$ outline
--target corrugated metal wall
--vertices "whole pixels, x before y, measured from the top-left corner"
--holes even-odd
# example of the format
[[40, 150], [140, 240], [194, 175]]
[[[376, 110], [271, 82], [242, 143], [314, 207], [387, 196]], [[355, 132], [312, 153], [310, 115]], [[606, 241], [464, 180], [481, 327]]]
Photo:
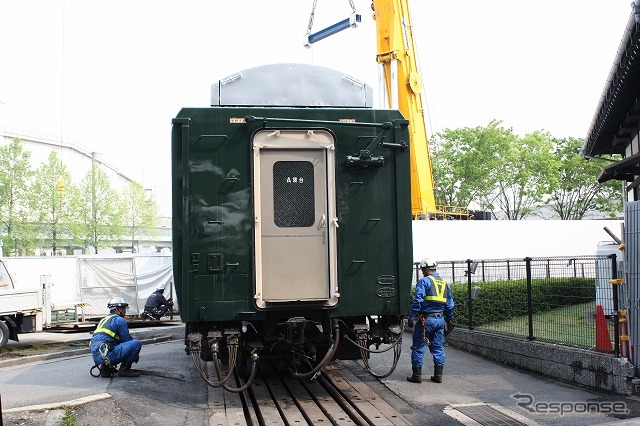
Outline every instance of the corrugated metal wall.
[[620, 308], [628, 308], [629, 330], [631, 349], [631, 360], [636, 370], [636, 376], [639, 371], [638, 354], [640, 330], [639, 317], [640, 261], [640, 202], [636, 201], [626, 203], [625, 212], [624, 241], [626, 246], [624, 251], [625, 257], [625, 283], [621, 286], [620, 297], [621, 304]]

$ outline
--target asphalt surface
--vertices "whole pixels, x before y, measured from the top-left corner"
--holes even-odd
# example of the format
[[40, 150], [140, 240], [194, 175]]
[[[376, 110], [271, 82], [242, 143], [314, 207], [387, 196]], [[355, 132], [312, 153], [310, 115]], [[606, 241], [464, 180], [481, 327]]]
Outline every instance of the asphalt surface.
[[[378, 380], [367, 374], [357, 363], [351, 362], [350, 369], [377, 391], [413, 424], [420, 425], [578, 425], [640, 425], [640, 399], [636, 396], [606, 395], [552, 380], [499, 364], [452, 347], [446, 348], [447, 360], [444, 371], [444, 382], [439, 385], [428, 380], [432, 369], [425, 367], [423, 372], [424, 383], [418, 384], [407, 382], [405, 377], [411, 374], [410, 357], [410, 334], [404, 333], [402, 353], [394, 373], [384, 379]], [[25, 368], [30, 362], [34, 365], [57, 357], [88, 356], [88, 348], [64, 353], [50, 353], [0, 361], [0, 384], [3, 413], [10, 413], [14, 418], [19, 413], [27, 413], [63, 405], [95, 406], [103, 392], [93, 388], [95, 400], [73, 400], [62, 398], [59, 392], [40, 392], [37, 405], [31, 404], [28, 396], [6, 394], [12, 386], [22, 386], [21, 381], [30, 381], [29, 372], [35, 368]], [[143, 340], [144, 345], [170, 340], [180, 340], [184, 330], [181, 324], [153, 329], [132, 329], [132, 334]], [[88, 339], [89, 332], [77, 333], [39, 333], [20, 336], [21, 343], [10, 342], [10, 346], [42, 344]], [[391, 354], [373, 354], [369, 363], [372, 369], [378, 373], [385, 373], [392, 365]], [[171, 347], [171, 355], [184, 362], [184, 348], [175, 342]], [[426, 353], [425, 366], [431, 363], [430, 355]], [[198, 376], [189, 376], [188, 380], [199, 380]], [[109, 393], [113, 395], [119, 389], [111, 389]], [[12, 369], [21, 369], [19, 375]], [[89, 377], [82, 380], [93, 380]]]
[[[144, 343], [139, 361], [134, 367], [156, 372], [169, 373], [172, 377], [143, 376], [135, 378], [115, 377], [108, 379], [90, 376], [92, 357], [88, 350], [87, 340], [90, 336], [88, 332], [71, 334], [76, 341], [69, 341], [68, 335], [60, 336], [56, 334], [32, 335], [22, 340], [21, 347], [32, 342], [42, 344], [45, 337], [62, 346], [55, 351], [46, 353], [52, 345], [36, 346], [35, 356], [15, 356], [14, 352], [0, 355], [0, 384], [3, 426], [69, 425], [120, 426], [153, 424], [160, 425], [186, 424], [191, 425], [207, 425], [207, 387], [195, 371], [190, 358], [184, 353], [184, 326], [174, 326], [130, 330], [134, 336]], [[62, 421], [65, 411], [64, 407], [72, 407], [76, 422]], [[25, 355], [25, 349], [20, 347], [16, 352]]]

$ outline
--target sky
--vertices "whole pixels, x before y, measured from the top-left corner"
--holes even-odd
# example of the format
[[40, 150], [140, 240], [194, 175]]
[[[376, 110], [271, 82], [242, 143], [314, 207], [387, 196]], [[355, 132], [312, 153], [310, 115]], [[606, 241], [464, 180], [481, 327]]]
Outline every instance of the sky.
[[[303, 44], [314, 0], [171, 1], [167, 0], [105, 1], [67, 0], [26, 0], [0, 2], [0, 127], [59, 137], [98, 153], [106, 162], [155, 191], [162, 211], [170, 214], [170, 144], [171, 120], [182, 107], [206, 107], [210, 105], [210, 85], [237, 71], [261, 65], [286, 62], [314, 64], [340, 70], [372, 86], [377, 94], [376, 31], [369, 0], [353, 0], [362, 20], [358, 28], [345, 30], [306, 49]], [[587, 136], [631, 11], [630, 0], [541, 0], [534, 2], [519, 0], [475, 0], [467, 3], [448, 0], [409, 0], [418, 61], [425, 89], [423, 95], [428, 136], [448, 128], [485, 126], [494, 118], [521, 135], [544, 129], [557, 138]], [[348, 0], [317, 0], [312, 33], [347, 18], [351, 13]]]

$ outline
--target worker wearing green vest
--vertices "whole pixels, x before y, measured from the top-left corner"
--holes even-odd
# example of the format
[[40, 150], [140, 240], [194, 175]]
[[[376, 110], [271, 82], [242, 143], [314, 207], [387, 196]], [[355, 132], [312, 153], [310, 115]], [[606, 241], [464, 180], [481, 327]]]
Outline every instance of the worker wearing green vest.
[[425, 258], [419, 263], [424, 277], [417, 282], [415, 292], [408, 320], [409, 327], [413, 327], [415, 322], [411, 351], [412, 375], [406, 378], [409, 382], [422, 383], [422, 367], [427, 346], [432, 354], [434, 365], [434, 373], [430, 380], [441, 384], [445, 359], [444, 341], [445, 335], [445, 323], [451, 330], [454, 307], [450, 286], [440, 276], [436, 271], [437, 264]]
[[[141, 348], [141, 342], [130, 335], [128, 325], [125, 316], [128, 303], [121, 297], [114, 297], [108, 304], [110, 314], [101, 320], [98, 324], [91, 340], [90, 346], [94, 361], [100, 370], [100, 376], [107, 378], [117, 373], [119, 376], [136, 377], [140, 375], [137, 371], [131, 369], [132, 364], [138, 361]], [[115, 368], [120, 363], [120, 369]]]

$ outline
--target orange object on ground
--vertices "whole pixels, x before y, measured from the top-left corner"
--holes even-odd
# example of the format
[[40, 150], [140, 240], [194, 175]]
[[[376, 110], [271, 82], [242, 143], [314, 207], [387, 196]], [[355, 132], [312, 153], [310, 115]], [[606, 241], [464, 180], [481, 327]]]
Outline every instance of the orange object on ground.
[[596, 350], [603, 352], [612, 352], [613, 350], [609, 332], [607, 323], [602, 305], [596, 305]]

